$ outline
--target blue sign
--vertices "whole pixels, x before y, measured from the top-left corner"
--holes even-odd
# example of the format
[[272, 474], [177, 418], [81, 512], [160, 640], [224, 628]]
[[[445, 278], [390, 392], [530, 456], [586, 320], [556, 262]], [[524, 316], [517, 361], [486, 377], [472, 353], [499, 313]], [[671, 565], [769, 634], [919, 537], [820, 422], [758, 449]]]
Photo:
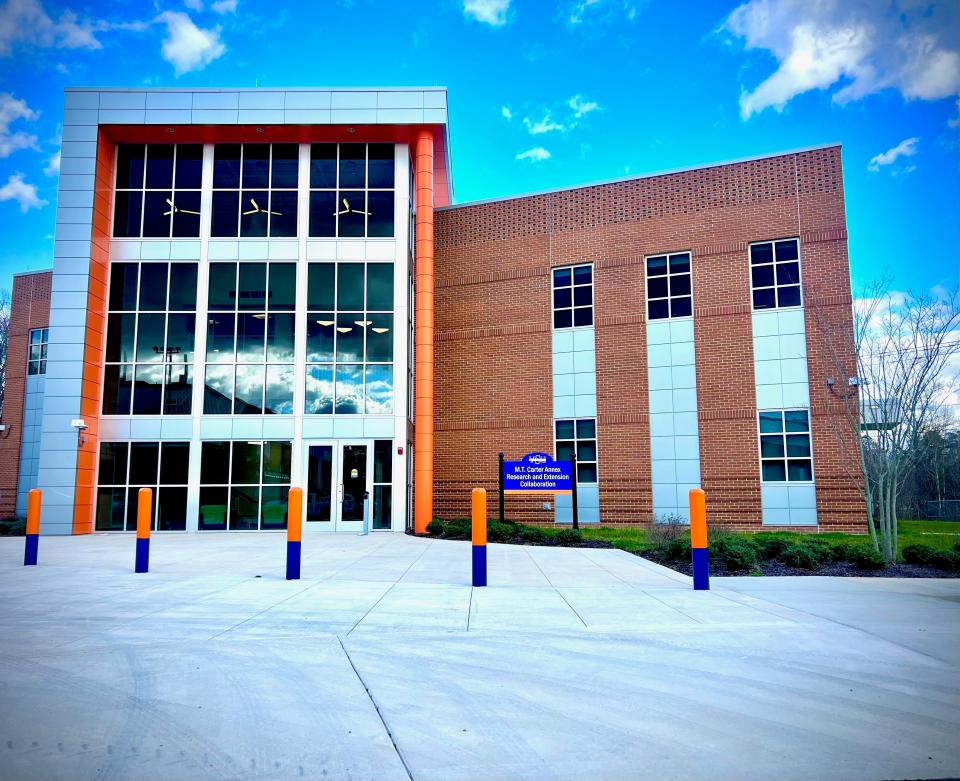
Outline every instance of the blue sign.
[[504, 492], [518, 492], [567, 494], [572, 492], [572, 465], [570, 461], [556, 461], [548, 454], [536, 452], [527, 454], [519, 461], [504, 461], [503, 468]]

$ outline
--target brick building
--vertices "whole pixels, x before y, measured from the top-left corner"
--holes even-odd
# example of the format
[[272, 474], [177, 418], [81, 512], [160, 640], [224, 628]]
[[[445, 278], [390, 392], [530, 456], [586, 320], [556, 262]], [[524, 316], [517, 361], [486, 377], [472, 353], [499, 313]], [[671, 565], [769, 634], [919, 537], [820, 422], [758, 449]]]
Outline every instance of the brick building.
[[[278, 530], [286, 526], [286, 491], [303, 485], [306, 530], [423, 530], [432, 517], [466, 516], [472, 486], [496, 487], [498, 451], [514, 458], [537, 450], [567, 461], [576, 452], [579, 518], [585, 523], [634, 524], [685, 516], [688, 488], [703, 485], [713, 520], [748, 528], [865, 529], [864, 513], [828, 418], [833, 404], [826, 378], [853, 375], [851, 307], [839, 147], [828, 147], [492, 202], [452, 205], [445, 89], [330, 90], [67, 90], [53, 274], [17, 277], [3, 446], [20, 466], [0, 487], [6, 513], [23, 509], [12, 497], [35, 485], [44, 491], [44, 534], [131, 530], [138, 487], [155, 489], [154, 526], [158, 531]], [[571, 498], [542, 496], [508, 499], [508, 516], [538, 523], [570, 523]]]
[[[497, 451], [513, 457], [531, 450], [568, 453], [573, 441], [580, 452], [580, 517], [614, 525], [686, 516], [686, 492], [700, 484], [707, 493], [712, 521], [753, 529], [782, 526], [864, 531], [864, 507], [840, 460], [845, 453], [827, 416], [840, 412], [825, 380], [838, 374], [835, 353], [825, 353], [826, 338], [838, 343], [846, 378], [855, 374], [840, 148], [834, 146], [548, 193], [439, 209], [437, 216], [437, 393], [436, 494], [438, 515], [466, 516], [470, 485], [495, 488]], [[542, 498], [507, 498], [509, 517], [541, 522], [570, 521], [569, 499], [547, 508]], [[574, 320], [566, 315], [572, 295]]]
[[13, 281], [2, 421], [4, 428], [0, 435], [0, 519], [26, 516], [26, 493], [36, 485], [37, 469], [39, 458], [39, 434], [46, 369], [46, 346], [48, 335], [52, 271], [39, 271], [14, 275]]

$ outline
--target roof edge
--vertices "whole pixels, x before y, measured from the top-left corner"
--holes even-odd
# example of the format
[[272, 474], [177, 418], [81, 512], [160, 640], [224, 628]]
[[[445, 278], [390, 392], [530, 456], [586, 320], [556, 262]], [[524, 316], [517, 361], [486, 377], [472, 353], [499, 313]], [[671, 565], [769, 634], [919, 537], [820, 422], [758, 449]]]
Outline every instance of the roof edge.
[[460, 208], [521, 199], [613, 184], [719, 167], [798, 154], [806, 152], [835, 148], [842, 148], [842, 142], [831, 142], [805, 147], [697, 165], [662, 170], [649, 173], [601, 180], [572, 185], [526, 192], [520, 194], [468, 201], [441, 207], [437, 207], [436, 211], [446, 211]]
[[122, 92], [126, 93], [155, 92], [163, 93], [178, 92], [192, 93], [199, 92], [219, 93], [224, 92], [373, 92], [448, 91], [447, 86], [390, 86], [386, 87], [368, 86], [358, 87], [346, 86], [314, 86], [306, 87], [302, 86], [288, 87], [280, 86], [270, 87], [137, 87], [105, 86], [101, 87], [91, 86], [66, 86], [64, 92]]

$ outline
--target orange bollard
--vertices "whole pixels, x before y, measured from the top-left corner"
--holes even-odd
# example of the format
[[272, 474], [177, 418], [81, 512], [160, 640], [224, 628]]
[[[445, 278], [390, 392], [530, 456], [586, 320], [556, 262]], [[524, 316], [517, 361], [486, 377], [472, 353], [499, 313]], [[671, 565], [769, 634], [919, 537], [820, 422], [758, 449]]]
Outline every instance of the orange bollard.
[[140, 488], [138, 492], [135, 569], [135, 573], [147, 573], [149, 568], [149, 556], [150, 536], [152, 521], [152, 490], [148, 488]]
[[694, 590], [709, 590], [709, 555], [705, 498], [705, 493], [702, 489], [694, 488], [689, 491], [690, 521], [690, 526]]
[[24, 566], [37, 565], [42, 493], [40, 489], [31, 489], [28, 494], [28, 509], [27, 513]]
[[286, 580], [300, 579], [303, 493], [301, 488], [295, 486], [288, 491], [287, 543]]
[[473, 488], [472, 494], [472, 586], [487, 586], [487, 512], [486, 491], [482, 488]]

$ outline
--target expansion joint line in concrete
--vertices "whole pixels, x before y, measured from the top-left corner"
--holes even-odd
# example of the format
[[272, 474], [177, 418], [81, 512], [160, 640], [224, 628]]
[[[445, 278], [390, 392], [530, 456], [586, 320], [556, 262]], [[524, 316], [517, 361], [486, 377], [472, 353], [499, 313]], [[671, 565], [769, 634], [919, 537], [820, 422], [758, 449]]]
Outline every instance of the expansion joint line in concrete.
[[421, 553], [417, 556], [397, 579], [384, 592], [377, 600], [351, 628], [346, 634], [348, 637], [352, 632], [383, 600], [393, 589], [420, 560], [434, 543], [431, 540]]
[[400, 750], [395, 738], [369, 688], [357, 668], [345, 646], [342, 638], [338, 636], [338, 641], [351, 667], [364, 689], [382, 724], [400, 761], [402, 764], [410, 781], [414, 781], [414, 777], [408, 764], [403, 754]]
[[583, 625], [587, 629], [587, 624], [573, 606], [569, 602], [559, 589], [552, 582], [532, 555], [526, 546], [522, 546], [531, 561], [544, 578], [548, 584], [558, 595]]

